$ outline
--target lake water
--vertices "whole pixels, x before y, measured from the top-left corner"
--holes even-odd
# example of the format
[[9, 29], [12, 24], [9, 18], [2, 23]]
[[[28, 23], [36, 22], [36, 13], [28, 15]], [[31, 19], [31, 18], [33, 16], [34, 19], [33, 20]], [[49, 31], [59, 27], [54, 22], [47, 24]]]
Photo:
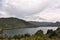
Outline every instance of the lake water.
[[28, 34], [26, 33], [32, 34], [36, 33], [38, 30], [43, 30], [44, 34], [46, 33], [48, 29], [51, 29], [55, 30], [59, 27], [39, 27], [35, 28], [23, 28], [17, 29], [5, 30], [4, 33], [10, 36], [12, 35], [21, 34]]

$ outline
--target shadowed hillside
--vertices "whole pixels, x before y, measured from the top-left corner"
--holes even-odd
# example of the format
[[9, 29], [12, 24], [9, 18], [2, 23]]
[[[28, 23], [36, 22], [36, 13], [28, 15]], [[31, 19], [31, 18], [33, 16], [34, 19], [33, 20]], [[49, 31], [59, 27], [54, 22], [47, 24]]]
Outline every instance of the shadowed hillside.
[[21, 19], [11, 17], [9, 18], [0, 18], [0, 28], [8, 29], [15, 28], [23, 28], [27, 27], [31, 27], [35, 26]]

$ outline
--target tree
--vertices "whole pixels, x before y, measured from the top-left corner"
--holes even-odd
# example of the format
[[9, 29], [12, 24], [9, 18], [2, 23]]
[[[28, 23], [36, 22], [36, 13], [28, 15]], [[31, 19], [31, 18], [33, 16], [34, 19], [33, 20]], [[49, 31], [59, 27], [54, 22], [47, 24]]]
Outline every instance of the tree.
[[18, 40], [22, 39], [21, 38], [21, 35], [19, 35], [21, 34], [17, 35]]
[[16, 35], [15, 35], [12, 37], [16, 39], [15, 40], [19, 37]]
[[53, 32], [52, 28], [51, 30], [49, 30], [48, 29], [47, 34], [51, 34]]
[[57, 35], [55, 31], [51, 30], [48, 30], [47, 33], [49, 37], [49, 38], [56, 37], [56, 35]]
[[55, 30], [56, 33], [59, 38], [60, 38], [60, 28], [57, 28], [57, 30]]
[[43, 31], [42, 30], [38, 30], [35, 34], [37, 36], [41, 36], [42, 38], [43, 34]]
[[30, 34], [26, 33], [28, 34], [23, 35], [26, 37], [30, 37]]

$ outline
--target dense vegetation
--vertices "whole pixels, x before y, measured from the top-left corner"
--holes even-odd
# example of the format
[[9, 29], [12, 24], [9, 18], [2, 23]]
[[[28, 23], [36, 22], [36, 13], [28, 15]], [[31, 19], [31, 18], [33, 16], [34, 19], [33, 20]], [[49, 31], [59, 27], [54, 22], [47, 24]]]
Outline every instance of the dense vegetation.
[[21, 19], [10, 17], [12, 18], [0, 18], [0, 28], [6, 29], [19, 28], [31, 27], [35, 26], [33, 25], [32, 24]]
[[56, 29], [55, 31], [51, 30], [48, 30], [46, 34], [44, 34], [42, 30], [38, 30], [35, 34], [31, 35], [29, 34], [19, 35], [10, 36], [4, 35], [6, 36], [0, 36], [0, 39], [3, 40], [3, 39], [6, 40], [60, 40], [60, 28]]

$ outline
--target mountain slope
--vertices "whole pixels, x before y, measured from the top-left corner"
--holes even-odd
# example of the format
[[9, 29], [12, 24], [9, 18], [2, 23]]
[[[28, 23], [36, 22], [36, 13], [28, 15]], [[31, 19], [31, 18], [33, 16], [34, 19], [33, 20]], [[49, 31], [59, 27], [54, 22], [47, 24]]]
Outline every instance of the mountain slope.
[[37, 25], [47, 25], [53, 23], [51, 22], [40, 22], [32, 21], [28, 21], [31, 23]]
[[23, 28], [27, 27], [31, 27], [35, 26], [21, 19], [10, 17], [12, 18], [0, 18], [0, 28], [8, 29], [15, 28]]
[[60, 22], [54, 22], [56, 23], [52, 22], [41, 22], [33, 21], [29, 21], [29, 23], [42, 27], [60, 27]]

